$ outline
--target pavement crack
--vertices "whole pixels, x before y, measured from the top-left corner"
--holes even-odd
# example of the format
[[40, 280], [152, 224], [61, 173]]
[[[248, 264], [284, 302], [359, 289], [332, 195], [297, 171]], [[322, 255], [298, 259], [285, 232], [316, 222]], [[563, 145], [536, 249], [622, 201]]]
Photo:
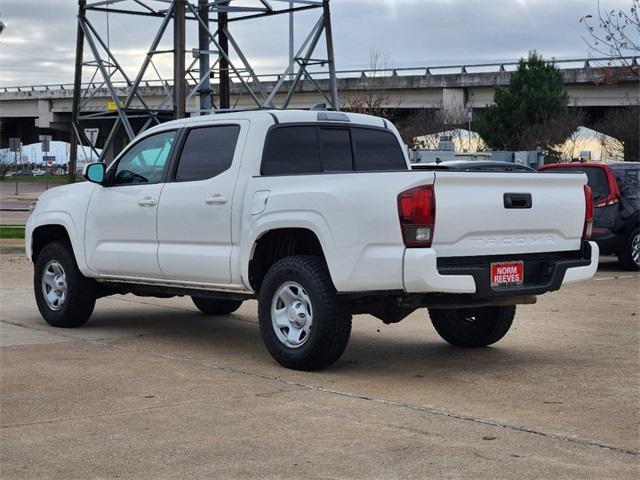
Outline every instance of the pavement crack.
[[6, 429], [19, 427], [40, 425], [70, 421], [98, 418], [125, 414], [155, 410], [180, 406], [191, 405], [209, 402], [209, 399], [201, 399], [187, 402], [182, 402], [152, 406], [107, 412], [98, 414], [74, 416], [40, 421], [15, 424], [1, 425], [0, 429]]
[[177, 356], [142, 350], [91, 340], [85, 340], [91, 343], [109, 348], [113, 348], [134, 353], [143, 354], [174, 361], [178, 361], [200, 367], [268, 380], [291, 386], [296, 386], [307, 390], [320, 392], [342, 397], [373, 402], [384, 406], [400, 408], [477, 424], [499, 428], [517, 432], [529, 434], [590, 447], [596, 447], [614, 452], [636, 456], [640, 456], [640, 451], [619, 446], [611, 445], [592, 439], [578, 436], [544, 431], [524, 426], [511, 424], [506, 422], [452, 412], [427, 406], [408, 403], [349, 392], [282, 378], [270, 375], [247, 371], [237, 368]]

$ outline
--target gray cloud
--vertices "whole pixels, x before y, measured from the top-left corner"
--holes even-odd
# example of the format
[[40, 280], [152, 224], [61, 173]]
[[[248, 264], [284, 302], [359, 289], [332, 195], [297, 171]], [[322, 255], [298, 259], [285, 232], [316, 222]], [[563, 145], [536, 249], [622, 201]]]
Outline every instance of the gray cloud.
[[[547, 57], [565, 58], [586, 56], [587, 49], [581, 37], [585, 27], [578, 23], [580, 16], [596, 9], [597, 0], [332, 0], [332, 11], [338, 68], [367, 67], [370, 50], [377, 49], [385, 53], [391, 65], [396, 67], [514, 60], [535, 49]], [[72, 81], [76, 23], [76, 2], [72, 0], [1, 0], [0, 10], [8, 28], [0, 38], [0, 85], [24, 85]], [[258, 69], [264, 73], [283, 70], [287, 51], [287, 22], [285, 17], [235, 24], [232, 31]], [[111, 45], [132, 75], [141, 63], [159, 20], [110, 15]], [[297, 26], [298, 39], [311, 27], [318, 14], [300, 15]], [[626, 7], [628, 0], [603, 0], [604, 7]], [[102, 33], [106, 30], [105, 15], [94, 16], [95, 25]], [[157, 62], [164, 75], [170, 73], [170, 58]], [[195, 47], [195, 29], [191, 28], [188, 34]]]

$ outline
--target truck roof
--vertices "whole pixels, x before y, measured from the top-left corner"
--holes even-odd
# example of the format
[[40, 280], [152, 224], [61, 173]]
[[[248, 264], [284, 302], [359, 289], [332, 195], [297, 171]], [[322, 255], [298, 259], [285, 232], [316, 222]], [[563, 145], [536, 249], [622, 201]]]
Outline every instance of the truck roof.
[[170, 121], [154, 127], [145, 132], [151, 132], [168, 128], [193, 126], [213, 120], [217, 121], [222, 120], [230, 121], [239, 120], [266, 121], [270, 123], [297, 123], [320, 122], [333, 122], [349, 124], [372, 126], [387, 128], [393, 128], [391, 123], [382, 118], [369, 115], [321, 110], [284, 110], [270, 109], [268, 110], [254, 110], [236, 111], [197, 116]]

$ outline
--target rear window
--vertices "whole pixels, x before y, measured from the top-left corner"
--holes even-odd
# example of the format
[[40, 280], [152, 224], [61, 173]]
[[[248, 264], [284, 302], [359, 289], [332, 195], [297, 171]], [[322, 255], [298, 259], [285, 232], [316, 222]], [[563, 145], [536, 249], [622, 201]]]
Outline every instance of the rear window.
[[407, 169], [403, 153], [401, 148], [395, 136], [391, 133], [387, 131], [367, 129], [363, 128], [353, 128], [352, 131], [354, 141], [355, 153], [355, 169], [358, 171], [374, 171], [405, 170]]
[[181, 154], [176, 173], [176, 181], [194, 181], [212, 178], [227, 170], [231, 166], [240, 129], [236, 124], [229, 126], [217, 126], [192, 129], [188, 134]]
[[640, 198], [640, 168], [615, 168], [613, 170], [621, 195], [626, 198], [632, 198], [636, 199]]
[[349, 129], [333, 129], [321, 128], [319, 131], [322, 156], [322, 163], [324, 172], [338, 172], [353, 171], [353, 160], [350, 133]]
[[268, 137], [264, 152], [261, 173], [265, 175], [277, 175], [311, 173], [317, 173], [321, 172], [317, 130], [316, 126], [296, 126], [294, 127], [284, 127], [273, 129]]
[[407, 170], [403, 152], [396, 137], [387, 130], [357, 127], [305, 125], [306, 126], [283, 126], [272, 129], [268, 136], [264, 151], [261, 169], [262, 175], [278, 175], [351, 172], [356, 171], [378, 171]]
[[596, 167], [567, 167], [565, 168], [552, 168], [542, 171], [545, 173], [586, 173], [588, 180], [588, 184], [592, 191], [592, 195], [594, 199], [606, 198], [610, 192], [607, 177], [604, 169]]

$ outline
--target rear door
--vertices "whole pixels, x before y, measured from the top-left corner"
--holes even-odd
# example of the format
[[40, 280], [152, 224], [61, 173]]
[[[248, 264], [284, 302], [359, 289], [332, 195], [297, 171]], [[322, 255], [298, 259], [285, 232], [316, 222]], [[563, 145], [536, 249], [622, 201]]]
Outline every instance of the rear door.
[[169, 181], [162, 191], [158, 211], [158, 260], [164, 277], [169, 280], [216, 284], [227, 284], [231, 283], [230, 264], [232, 245], [231, 230], [233, 198], [248, 122], [233, 121], [233, 124], [224, 123], [191, 128], [186, 132], [184, 141]]
[[471, 173], [435, 172], [436, 217], [433, 246], [439, 257], [499, 255], [564, 251], [576, 251], [580, 249], [584, 224], [585, 204], [583, 186], [586, 181], [585, 175], [525, 173]]

